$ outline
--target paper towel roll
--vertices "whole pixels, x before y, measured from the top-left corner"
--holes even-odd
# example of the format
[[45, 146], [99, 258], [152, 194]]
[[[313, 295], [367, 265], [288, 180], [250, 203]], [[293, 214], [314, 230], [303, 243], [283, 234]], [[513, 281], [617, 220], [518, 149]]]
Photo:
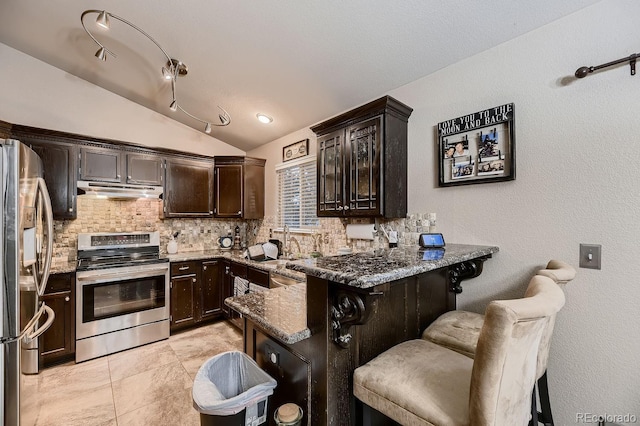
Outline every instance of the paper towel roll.
[[347, 238], [352, 239], [373, 240], [374, 224], [347, 224], [346, 228], [346, 232]]

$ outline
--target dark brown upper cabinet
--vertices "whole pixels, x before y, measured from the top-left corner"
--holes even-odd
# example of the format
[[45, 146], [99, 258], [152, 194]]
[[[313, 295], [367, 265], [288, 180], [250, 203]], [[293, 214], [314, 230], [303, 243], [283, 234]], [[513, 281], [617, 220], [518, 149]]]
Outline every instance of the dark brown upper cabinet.
[[204, 160], [193, 160], [167, 157], [166, 162], [165, 189], [164, 194], [164, 207], [163, 211], [165, 217], [213, 217], [213, 162]]
[[324, 217], [374, 217], [397, 218], [406, 216], [407, 210], [407, 123], [413, 109], [390, 97], [386, 96], [328, 120], [311, 128], [317, 136], [317, 215]]
[[77, 215], [76, 192], [77, 146], [72, 143], [68, 143], [54, 137], [23, 132], [15, 129], [11, 136], [29, 146], [36, 152], [43, 162], [44, 177], [51, 200], [54, 220], [66, 219], [75, 219]]
[[215, 156], [215, 195], [214, 216], [220, 218], [231, 218], [258, 219], [264, 217], [265, 184], [265, 176], [264, 167], [266, 160], [248, 157], [230, 156]]
[[0, 120], [0, 138], [10, 138], [11, 136], [11, 131], [12, 125], [9, 123]]
[[96, 181], [118, 183], [123, 182], [122, 163], [121, 159], [123, 152], [117, 149], [106, 148], [102, 147], [82, 146], [80, 149], [80, 162], [79, 179], [85, 181]]
[[128, 184], [148, 185], [159, 186], [163, 185], [163, 164], [164, 160], [162, 157], [154, 155], [127, 153], [126, 158], [127, 169], [126, 182]]
[[143, 185], [162, 186], [164, 178], [163, 167], [164, 157], [150, 153], [131, 152], [115, 147], [111, 148], [105, 147], [81, 146], [80, 151], [81, 162], [79, 175], [81, 180]]

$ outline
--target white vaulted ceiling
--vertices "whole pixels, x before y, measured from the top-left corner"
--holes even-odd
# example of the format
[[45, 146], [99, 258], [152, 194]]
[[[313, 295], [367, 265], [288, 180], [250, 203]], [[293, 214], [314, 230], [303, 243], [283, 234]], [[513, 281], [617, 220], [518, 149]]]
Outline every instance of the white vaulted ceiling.
[[[162, 54], [149, 40], [117, 21], [112, 20], [110, 32], [96, 30], [93, 14], [85, 20], [98, 39], [119, 56], [102, 62], [93, 57], [97, 47], [81, 28], [80, 15], [86, 9], [104, 9], [130, 21], [154, 37], [172, 57], [186, 62], [190, 73], [178, 82], [179, 102], [190, 112], [207, 120], [214, 120], [218, 114], [216, 104], [224, 107], [233, 118], [230, 126], [213, 128], [212, 136], [246, 151], [382, 95], [391, 90], [597, 2], [593, 0], [488, 0], [484, 1], [384, 0], [253, 0], [184, 0], [180, 1], [118, 0], [1, 0], [0, 5], [0, 42], [201, 131], [202, 124], [170, 109], [170, 86], [161, 79], [160, 68], [165, 64]], [[273, 124], [263, 125], [255, 118], [259, 111], [274, 118]]]

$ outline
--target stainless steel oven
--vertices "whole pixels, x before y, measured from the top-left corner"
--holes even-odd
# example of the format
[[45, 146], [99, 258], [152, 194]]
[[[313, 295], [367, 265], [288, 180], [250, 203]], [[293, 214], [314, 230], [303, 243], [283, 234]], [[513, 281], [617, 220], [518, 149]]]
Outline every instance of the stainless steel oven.
[[159, 234], [155, 232], [140, 233], [78, 234], [78, 269], [76, 275], [76, 363], [167, 338], [169, 337], [169, 262], [159, 257]]

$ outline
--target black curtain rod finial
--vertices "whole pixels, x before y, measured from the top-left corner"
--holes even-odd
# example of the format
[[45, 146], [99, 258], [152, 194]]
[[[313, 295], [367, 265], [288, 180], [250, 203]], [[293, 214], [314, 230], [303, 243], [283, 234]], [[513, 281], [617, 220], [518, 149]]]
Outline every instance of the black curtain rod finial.
[[593, 72], [593, 71], [592, 67], [588, 67], [585, 66], [578, 68], [575, 73], [575, 77], [578, 78], [582, 78], [586, 77], [589, 73]]

